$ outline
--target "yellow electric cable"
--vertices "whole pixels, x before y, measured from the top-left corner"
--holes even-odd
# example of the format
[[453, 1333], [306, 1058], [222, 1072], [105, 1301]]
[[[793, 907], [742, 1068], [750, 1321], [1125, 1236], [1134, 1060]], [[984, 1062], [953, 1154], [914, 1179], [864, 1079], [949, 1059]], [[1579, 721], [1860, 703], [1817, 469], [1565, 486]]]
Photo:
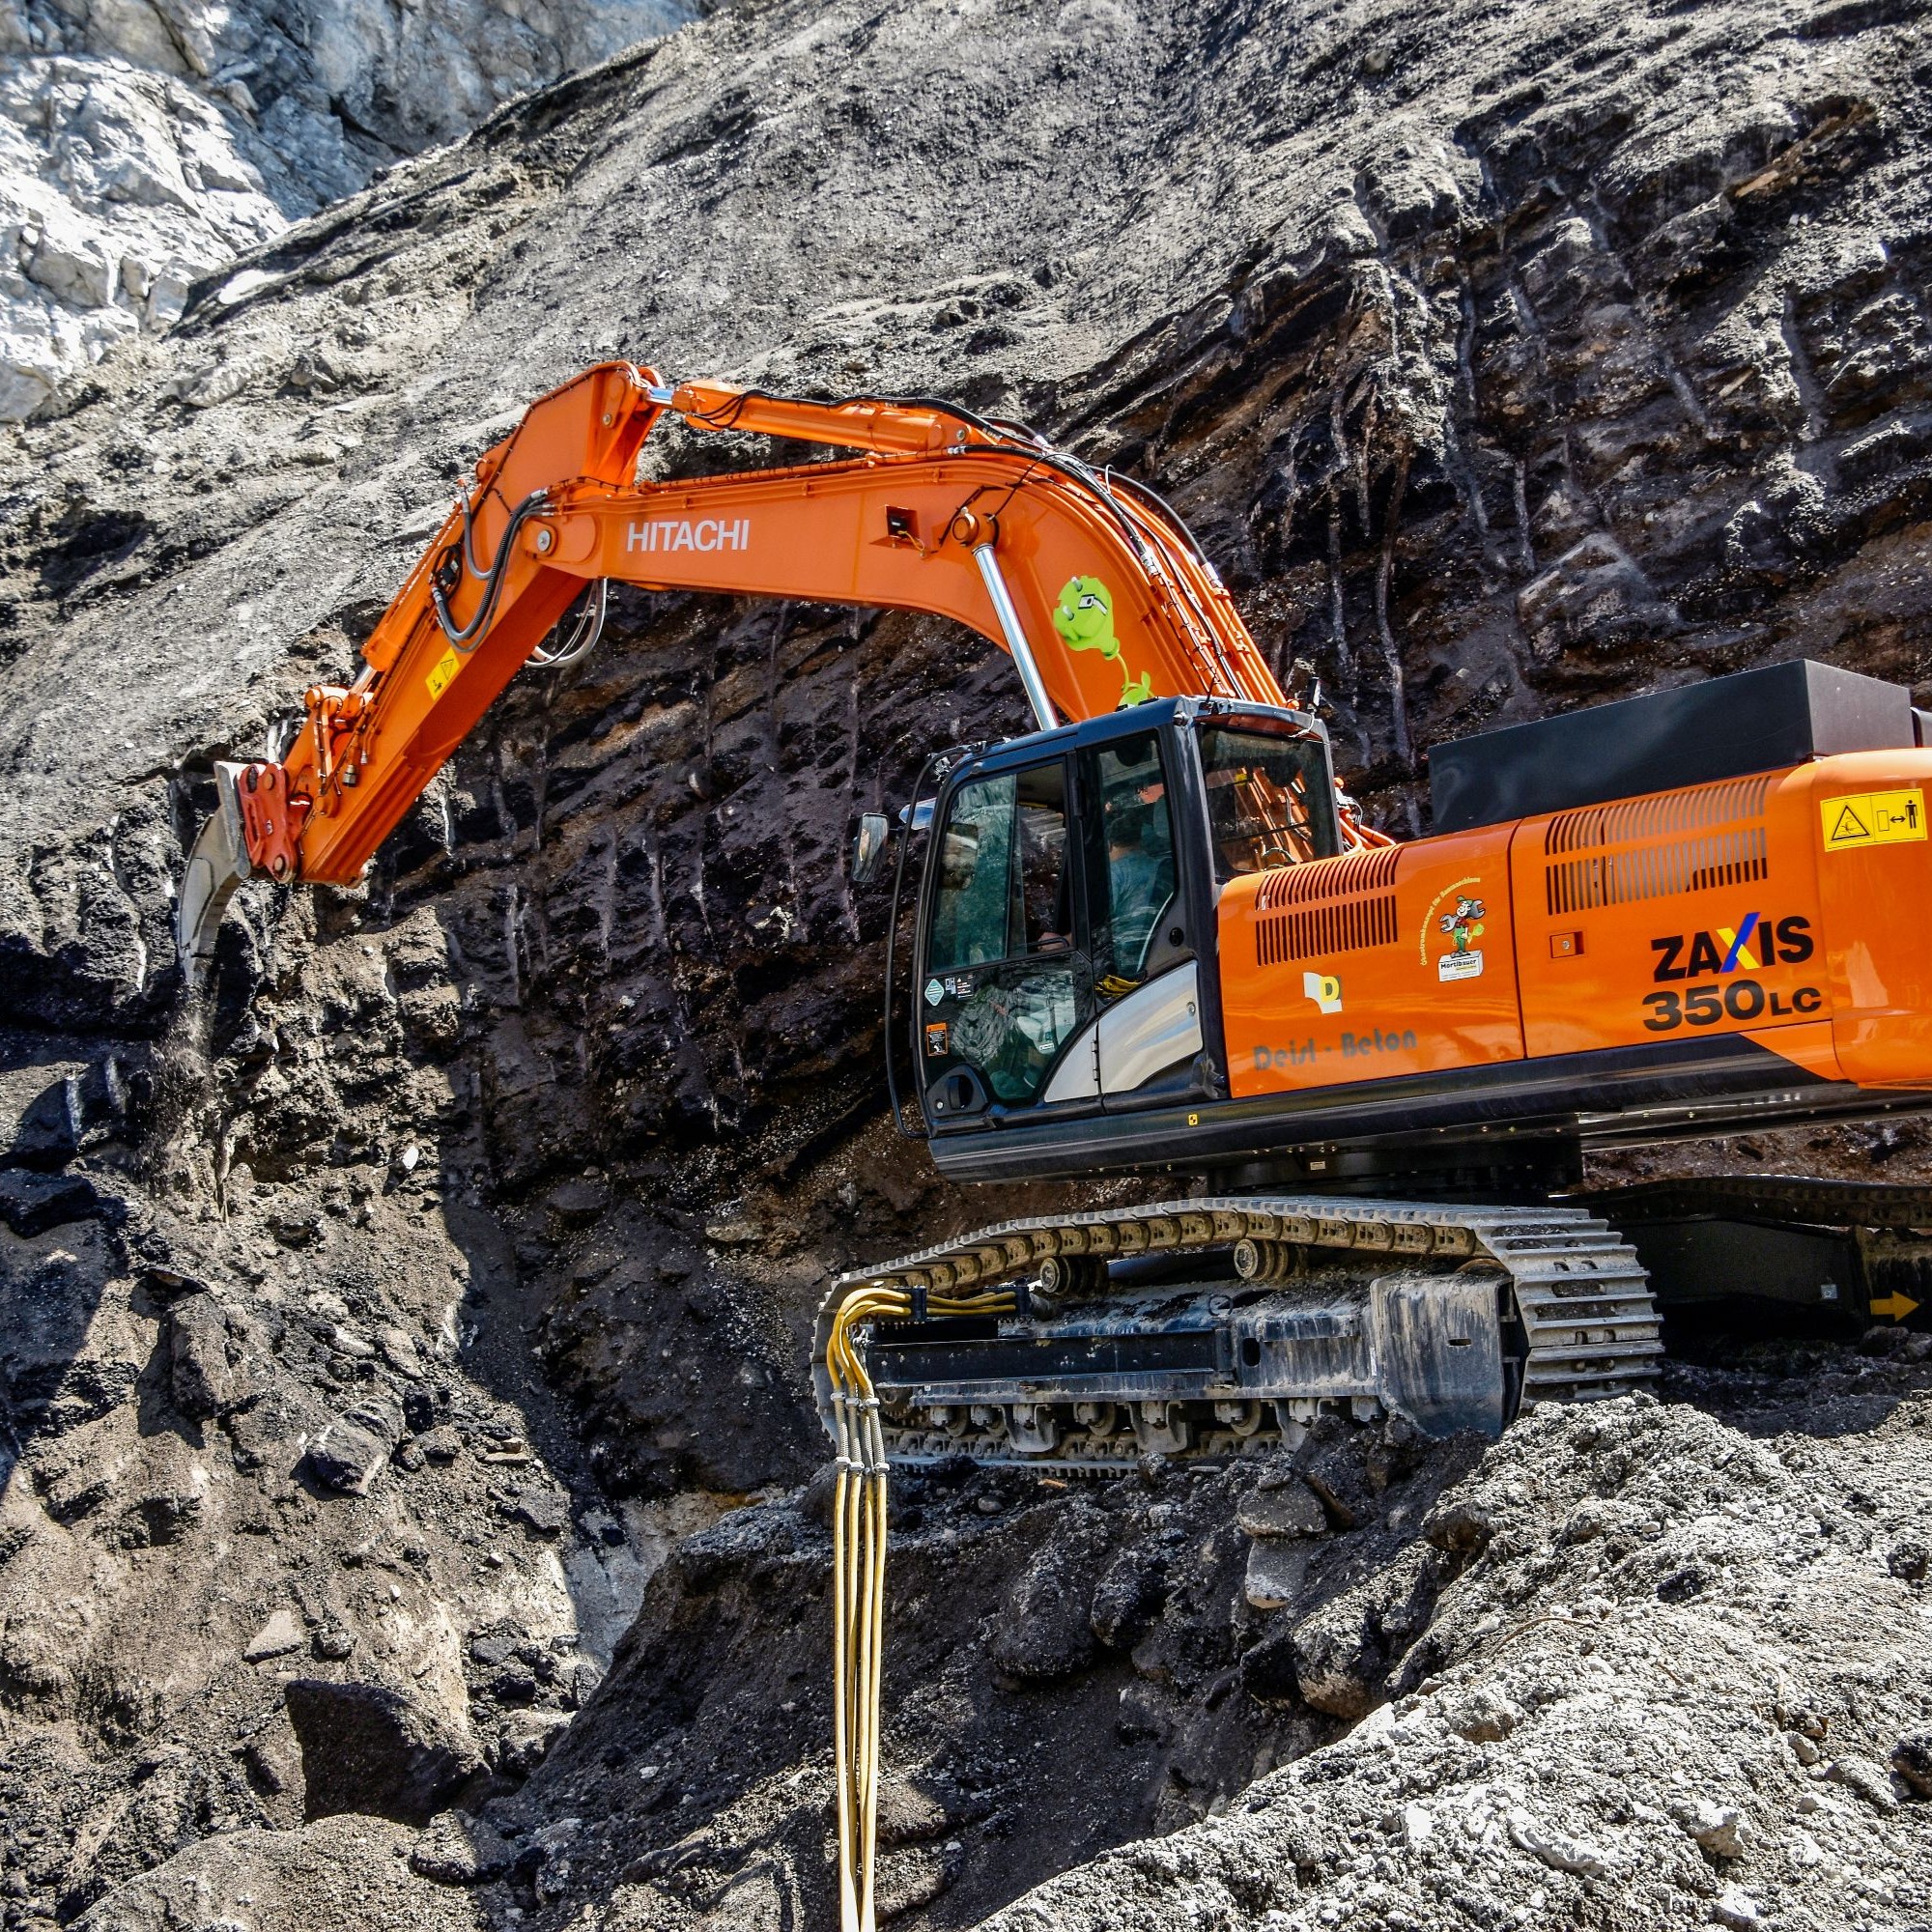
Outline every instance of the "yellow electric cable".
[[[838, 1307], [826, 1340], [825, 1363], [835, 1425], [836, 1471], [833, 1515], [834, 1717], [841, 1932], [875, 1932], [874, 1889], [881, 1732], [880, 1715], [888, 1519], [887, 1462], [878, 1400], [864, 1359], [859, 1331], [876, 1320], [907, 1320], [913, 1313], [912, 1297], [905, 1290], [870, 1288], [856, 1292]], [[1016, 1310], [1016, 1293], [995, 1290], [963, 1296], [930, 1296], [925, 1313], [931, 1317], [996, 1316]]]

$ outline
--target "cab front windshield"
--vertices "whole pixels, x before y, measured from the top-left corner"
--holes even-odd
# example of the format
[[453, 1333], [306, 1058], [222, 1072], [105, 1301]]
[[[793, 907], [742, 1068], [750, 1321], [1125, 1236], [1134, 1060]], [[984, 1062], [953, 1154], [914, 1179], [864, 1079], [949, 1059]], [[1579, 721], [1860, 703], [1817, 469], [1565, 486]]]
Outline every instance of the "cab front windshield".
[[1324, 745], [1320, 739], [1209, 723], [1200, 727], [1199, 738], [1217, 884], [1241, 875], [1333, 856], [1340, 850], [1340, 834]]

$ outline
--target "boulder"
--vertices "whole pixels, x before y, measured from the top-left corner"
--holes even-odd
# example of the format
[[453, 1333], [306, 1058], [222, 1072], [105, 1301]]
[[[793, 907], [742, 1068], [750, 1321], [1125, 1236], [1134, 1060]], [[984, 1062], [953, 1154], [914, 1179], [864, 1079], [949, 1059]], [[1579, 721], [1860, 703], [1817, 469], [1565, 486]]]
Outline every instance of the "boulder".
[[28, 1239], [56, 1226], [103, 1212], [103, 1205], [90, 1178], [74, 1174], [43, 1174], [10, 1167], [0, 1171], [0, 1220], [14, 1234]]
[[484, 1767], [474, 1745], [431, 1712], [394, 1689], [368, 1683], [297, 1679], [286, 1686], [287, 1709], [301, 1750], [305, 1789], [305, 1814], [310, 1820], [342, 1812], [359, 1812], [420, 1826], [453, 1803]]
[[515, 1849], [483, 1819], [461, 1810], [451, 1810], [435, 1819], [409, 1856], [410, 1868], [420, 1876], [441, 1884], [463, 1886], [485, 1883], [508, 1870], [515, 1858]]
[[569, 1497], [561, 1492], [541, 1485], [527, 1485], [515, 1492], [504, 1504], [505, 1515], [539, 1536], [548, 1538], [559, 1536], [571, 1518]]
[[403, 1435], [401, 1407], [385, 1395], [365, 1396], [328, 1423], [309, 1446], [306, 1461], [317, 1481], [327, 1488], [344, 1493], [366, 1494]]
[[993, 1662], [1011, 1677], [1045, 1682], [1076, 1673], [1091, 1664], [1095, 1651], [1093, 1607], [1107, 1534], [1096, 1514], [1091, 1520], [1070, 1520], [1042, 1543], [1011, 1589], [989, 1646]]
[[1160, 1612], [1166, 1594], [1166, 1564], [1159, 1551], [1137, 1546], [1122, 1549], [1105, 1568], [1094, 1592], [1089, 1621], [1094, 1635], [1109, 1648], [1125, 1649], [1133, 1645], [1150, 1619]]
[[169, 1392], [178, 1410], [194, 1420], [211, 1420], [257, 1399], [262, 1388], [249, 1361], [242, 1340], [227, 1311], [209, 1294], [192, 1294], [174, 1301], [168, 1309], [166, 1339]]
[[1932, 1729], [1922, 1729], [1906, 1734], [1894, 1747], [1890, 1759], [1891, 1768], [1912, 1791], [1920, 1798], [1932, 1798]]
[[1323, 1606], [1297, 1626], [1293, 1634], [1295, 1683], [1302, 1699], [1314, 1708], [1351, 1721], [1367, 1715], [1388, 1667], [1388, 1654], [1369, 1619], [1366, 1605], [1358, 1593], [1350, 1593]]
[[1258, 1540], [1250, 1546], [1244, 1579], [1244, 1593], [1249, 1604], [1255, 1608], [1270, 1610], [1290, 1606], [1298, 1599], [1307, 1577], [1309, 1552], [1303, 1545], [1279, 1539]]
[[243, 1657], [248, 1662], [260, 1662], [290, 1654], [302, 1648], [307, 1640], [300, 1619], [285, 1606], [276, 1609], [267, 1620], [244, 1648]]
[[1237, 1508], [1237, 1523], [1245, 1534], [1254, 1539], [1286, 1539], [1321, 1536], [1329, 1531], [1328, 1516], [1312, 1491], [1302, 1481], [1291, 1476], [1284, 1480], [1262, 1483], [1243, 1497]]
[[1340, 1530], [1351, 1529], [1374, 1515], [1377, 1499], [1366, 1463], [1362, 1433], [1335, 1415], [1321, 1415], [1295, 1453], [1293, 1469], [1319, 1501], [1330, 1524]]

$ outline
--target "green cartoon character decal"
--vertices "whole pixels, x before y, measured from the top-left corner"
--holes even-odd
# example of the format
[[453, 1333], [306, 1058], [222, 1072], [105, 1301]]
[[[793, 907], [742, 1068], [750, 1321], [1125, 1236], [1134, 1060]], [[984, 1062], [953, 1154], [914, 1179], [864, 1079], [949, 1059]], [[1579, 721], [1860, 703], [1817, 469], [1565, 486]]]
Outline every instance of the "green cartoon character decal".
[[[1111, 594], [1101, 580], [1088, 575], [1071, 578], [1063, 589], [1053, 615], [1054, 628], [1066, 646], [1073, 651], [1098, 650], [1107, 661], [1120, 661], [1122, 650], [1113, 629], [1113, 606]], [[1118, 708], [1126, 708], [1148, 700], [1152, 696], [1151, 675], [1133, 676], [1123, 661], [1121, 666], [1123, 686]]]

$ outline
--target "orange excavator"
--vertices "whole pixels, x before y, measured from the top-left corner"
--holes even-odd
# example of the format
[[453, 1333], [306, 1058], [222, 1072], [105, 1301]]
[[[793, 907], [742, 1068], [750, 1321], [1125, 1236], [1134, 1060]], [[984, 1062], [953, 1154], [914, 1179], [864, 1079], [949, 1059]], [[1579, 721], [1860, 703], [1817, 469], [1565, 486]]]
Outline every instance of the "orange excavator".
[[[1797, 1320], [1913, 1317], [1932, 1205], [1918, 1190], [1751, 1178], [1578, 1198], [1583, 1150], [1921, 1109], [1932, 1103], [1927, 724], [1901, 687], [1798, 661], [1437, 746], [1430, 761], [1435, 832], [1400, 844], [1367, 826], [1338, 783], [1318, 705], [1290, 705], [1205, 554], [1160, 497], [1014, 425], [929, 400], [799, 401], [607, 362], [542, 398], [491, 451], [369, 639], [354, 683], [314, 687], [285, 757], [217, 766], [219, 806], [191, 852], [179, 905], [180, 951], [191, 985], [210, 972], [221, 911], [241, 879], [349, 884], [521, 667], [574, 660], [597, 640], [608, 582], [939, 612], [1009, 651], [1038, 728], [1021, 739], [936, 751], [901, 813], [861, 821], [855, 874], [897, 849], [886, 964], [887, 1072], [895, 1119], [952, 1179], [991, 1181], [1130, 1174], [1185, 1176], [1176, 1199], [1000, 1223], [838, 1282], [822, 1315], [816, 1377], [828, 1418], [902, 1460], [954, 1457], [1094, 1468], [1296, 1443], [1324, 1411], [1496, 1433], [1528, 1399], [1609, 1396], [1654, 1377], [1661, 1347], [1656, 1286], [1686, 1305], [1737, 1289]], [[746, 432], [854, 452], [844, 460], [640, 484], [639, 449], [667, 411], [695, 430]], [[909, 973], [894, 937], [912, 870], [919, 881]], [[869, 1332], [867, 1394], [853, 1399], [852, 1322]]]

